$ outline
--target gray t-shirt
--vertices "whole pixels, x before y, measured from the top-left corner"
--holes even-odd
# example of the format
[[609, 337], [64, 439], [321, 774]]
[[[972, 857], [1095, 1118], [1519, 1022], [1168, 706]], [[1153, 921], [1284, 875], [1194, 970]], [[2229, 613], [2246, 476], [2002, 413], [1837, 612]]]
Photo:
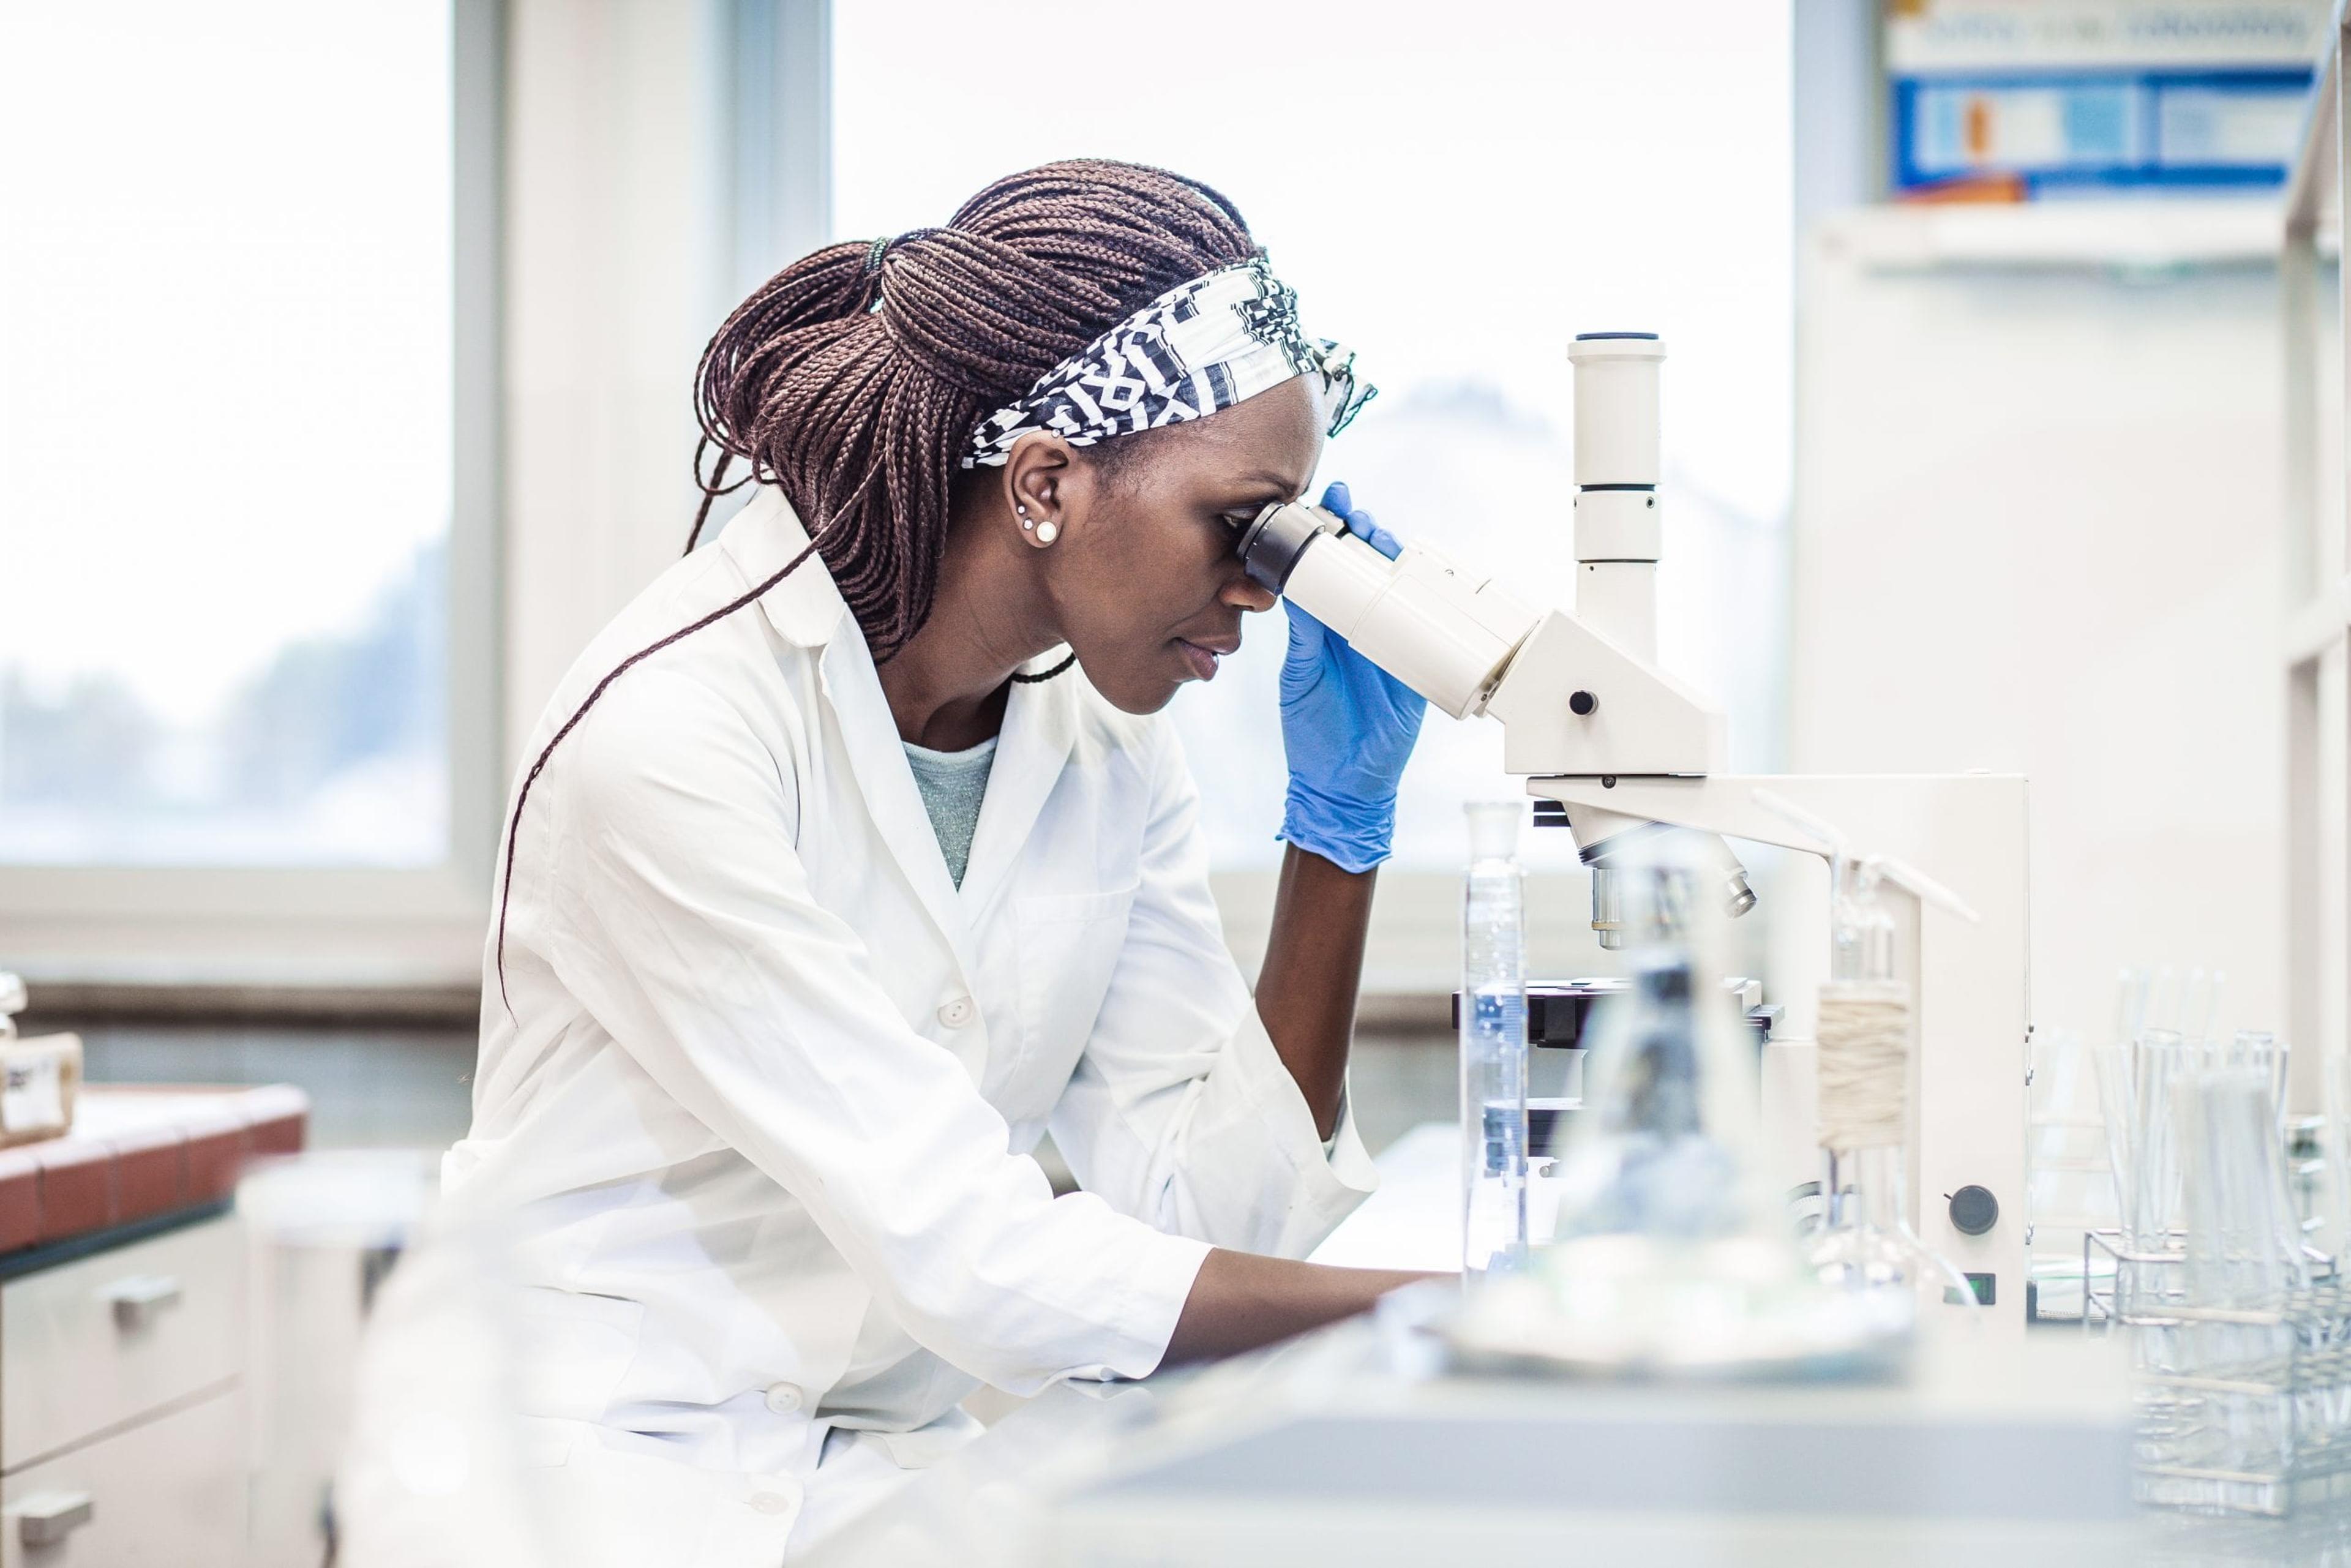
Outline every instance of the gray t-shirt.
[[970, 749], [956, 752], [940, 752], [911, 743], [902, 743], [951, 877], [958, 889], [964, 876], [998, 739], [993, 736]]

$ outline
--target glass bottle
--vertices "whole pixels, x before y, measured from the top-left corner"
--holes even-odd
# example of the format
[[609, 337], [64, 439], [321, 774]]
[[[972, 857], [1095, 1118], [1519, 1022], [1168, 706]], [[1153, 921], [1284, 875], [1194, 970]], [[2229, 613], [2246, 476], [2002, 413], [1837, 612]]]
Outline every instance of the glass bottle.
[[[1822, 1126], [1826, 1223], [1809, 1258], [1821, 1281], [1839, 1290], [1898, 1291], [1972, 1305], [1976, 1299], [1962, 1271], [1926, 1245], [1908, 1224], [1906, 1189], [1908, 1063], [1913, 1031], [1913, 989], [1898, 974], [1894, 921], [1880, 895], [1881, 879], [1876, 861], [1838, 859], [1834, 870], [1831, 979], [1821, 993], [1824, 1102]], [[1869, 1037], [1861, 1055], [1847, 1054], [1846, 1061], [1876, 1069], [1873, 1076], [1838, 1090], [1827, 1055], [1841, 1019], [1843, 1030]]]
[[1526, 1080], [1527, 1051], [1523, 956], [1523, 878], [1516, 856], [1521, 802], [1471, 802], [1467, 808], [1471, 855], [1465, 888], [1459, 1045], [1459, 1085], [1463, 1153], [1464, 1277], [1473, 1282], [1492, 1271], [1516, 1271], [1524, 1265], [1528, 1241]]
[[1780, 1226], [1772, 1203], [1758, 1187], [1749, 1134], [1754, 1123], [1752, 1044], [1721, 984], [1712, 901], [1700, 896], [1703, 868], [1676, 837], [1655, 835], [1646, 861], [1619, 869], [1618, 880], [1630, 984], [1601, 1002], [1591, 1027], [1583, 1105], [1561, 1146], [1559, 1242], [1635, 1236], [1674, 1247], [1740, 1237]]

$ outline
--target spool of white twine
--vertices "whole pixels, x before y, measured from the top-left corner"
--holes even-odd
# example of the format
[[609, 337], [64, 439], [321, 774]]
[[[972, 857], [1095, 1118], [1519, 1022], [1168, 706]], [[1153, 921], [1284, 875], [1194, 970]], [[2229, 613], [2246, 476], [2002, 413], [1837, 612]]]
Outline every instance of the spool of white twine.
[[1822, 1147], [1841, 1152], [1899, 1145], [1907, 1140], [1908, 1033], [1912, 998], [1907, 983], [1889, 981], [1830, 981], [1820, 992], [1817, 1045], [1819, 1141]]

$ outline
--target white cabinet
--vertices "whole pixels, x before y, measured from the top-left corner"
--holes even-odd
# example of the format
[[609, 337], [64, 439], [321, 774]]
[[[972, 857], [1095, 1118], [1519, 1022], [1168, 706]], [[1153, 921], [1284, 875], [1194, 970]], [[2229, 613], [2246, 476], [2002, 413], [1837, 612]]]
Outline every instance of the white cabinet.
[[232, 1568], [242, 1560], [246, 1493], [239, 1397], [234, 1387], [0, 1478], [0, 1568]]
[[0, 1471], [11, 1472], [153, 1409], [224, 1385], [237, 1374], [242, 1322], [243, 1263], [233, 1220], [224, 1216], [19, 1277], [0, 1285]]
[[222, 1216], [27, 1272], [0, 1284], [0, 1568], [130, 1568], [147, 1563], [180, 1568], [235, 1564], [244, 1559], [247, 1485], [243, 1405], [244, 1258], [235, 1220]]

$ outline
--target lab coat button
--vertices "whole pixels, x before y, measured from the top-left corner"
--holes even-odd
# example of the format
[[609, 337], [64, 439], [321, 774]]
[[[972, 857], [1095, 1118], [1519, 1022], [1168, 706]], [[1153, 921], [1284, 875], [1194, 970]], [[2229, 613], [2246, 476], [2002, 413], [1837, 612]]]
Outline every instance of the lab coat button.
[[766, 1390], [765, 1404], [773, 1414], [787, 1416], [800, 1412], [804, 1404], [804, 1393], [799, 1387], [787, 1382], [779, 1382]]
[[751, 1505], [758, 1512], [768, 1515], [778, 1515], [788, 1511], [793, 1507], [793, 1500], [788, 1492], [778, 1490], [760, 1491], [751, 1499]]
[[937, 1015], [942, 1024], [951, 1028], [961, 1028], [971, 1021], [976, 1012], [975, 1005], [968, 996], [957, 998], [941, 1007]]

